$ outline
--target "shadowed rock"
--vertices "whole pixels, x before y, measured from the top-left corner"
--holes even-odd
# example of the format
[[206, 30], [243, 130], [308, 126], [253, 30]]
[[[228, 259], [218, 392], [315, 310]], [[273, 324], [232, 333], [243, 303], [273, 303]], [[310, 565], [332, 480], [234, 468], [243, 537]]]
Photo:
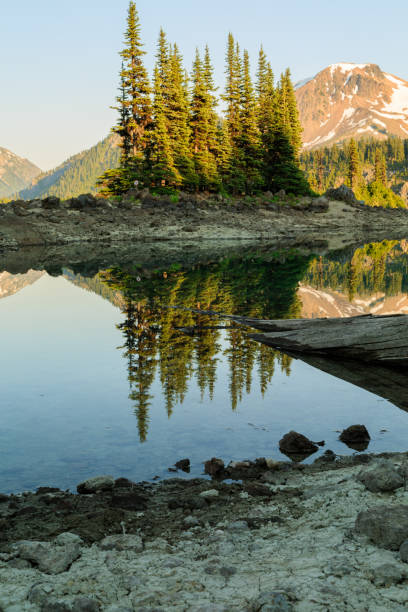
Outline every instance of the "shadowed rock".
[[353, 425], [343, 430], [339, 437], [339, 439], [349, 447], [355, 450], [360, 451], [365, 450], [368, 446], [371, 438], [365, 426], [363, 425]]
[[281, 452], [290, 458], [295, 461], [301, 461], [309, 456], [318, 450], [318, 446], [304, 435], [292, 430], [283, 436], [283, 437], [279, 442], [279, 448]]

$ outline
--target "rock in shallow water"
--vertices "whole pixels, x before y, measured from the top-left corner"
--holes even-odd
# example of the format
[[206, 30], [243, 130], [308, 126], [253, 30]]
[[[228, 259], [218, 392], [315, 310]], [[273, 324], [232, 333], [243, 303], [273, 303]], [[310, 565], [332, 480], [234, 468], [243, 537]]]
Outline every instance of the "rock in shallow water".
[[368, 537], [379, 547], [392, 550], [399, 550], [401, 545], [408, 537], [408, 505], [393, 506], [381, 505], [369, 509], [358, 514], [355, 525], [355, 531]]
[[295, 461], [302, 460], [318, 450], [318, 446], [304, 435], [292, 430], [283, 436], [283, 437], [279, 442], [279, 447], [280, 451]]
[[348, 446], [353, 449], [359, 451], [365, 450], [368, 446], [371, 439], [369, 433], [364, 425], [356, 424], [358, 425], [353, 425], [343, 430], [340, 435], [339, 439]]

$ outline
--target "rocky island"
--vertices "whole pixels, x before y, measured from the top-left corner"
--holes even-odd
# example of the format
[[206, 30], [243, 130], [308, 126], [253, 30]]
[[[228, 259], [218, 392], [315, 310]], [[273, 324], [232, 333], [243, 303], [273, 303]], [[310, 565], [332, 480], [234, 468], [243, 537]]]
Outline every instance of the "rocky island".
[[248, 242], [267, 241], [279, 241], [286, 246], [317, 243], [336, 248], [359, 241], [405, 236], [408, 228], [408, 211], [404, 209], [389, 209], [367, 206], [357, 201], [352, 192], [344, 186], [335, 190], [330, 190], [326, 196], [290, 198], [283, 192], [273, 195], [267, 193], [259, 197], [228, 198], [218, 195], [181, 193], [177, 198], [153, 195], [147, 190], [132, 190], [119, 199], [105, 199], [86, 194], [63, 201], [53, 196], [40, 200], [25, 201], [21, 200], [0, 205], [0, 253], [27, 247], [52, 246], [89, 244], [91, 249], [100, 244], [138, 243], [149, 241], [230, 241], [235, 240]]

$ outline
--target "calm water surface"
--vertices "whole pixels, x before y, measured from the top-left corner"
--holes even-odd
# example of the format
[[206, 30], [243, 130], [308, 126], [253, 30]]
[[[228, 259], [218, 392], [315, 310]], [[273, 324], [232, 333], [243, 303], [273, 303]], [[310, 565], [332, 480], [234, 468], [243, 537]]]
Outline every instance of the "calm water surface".
[[[58, 277], [37, 269], [17, 275], [0, 271], [0, 400], [0, 491], [15, 492], [49, 484], [72, 489], [85, 477], [105, 473], [138, 480], [174, 476], [167, 469], [184, 456], [191, 459], [191, 475], [202, 474], [202, 461], [217, 455], [226, 461], [263, 456], [286, 459], [279, 451], [278, 440], [292, 428], [315, 440], [326, 440], [326, 446], [308, 460], [329, 449], [342, 454], [355, 452], [338, 441], [338, 431], [354, 423], [365, 423], [372, 437], [368, 451], [407, 450], [408, 414], [385, 398], [248, 339], [246, 330], [181, 308], [201, 308], [258, 317], [279, 318], [327, 316], [347, 316], [351, 314], [408, 312], [408, 256], [405, 241], [366, 245], [358, 249], [322, 257], [264, 251], [188, 267], [177, 261], [172, 265], [150, 269], [141, 261], [89, 274], [64, 268]], [[186, 326], [195, 333], [185, 334]]]

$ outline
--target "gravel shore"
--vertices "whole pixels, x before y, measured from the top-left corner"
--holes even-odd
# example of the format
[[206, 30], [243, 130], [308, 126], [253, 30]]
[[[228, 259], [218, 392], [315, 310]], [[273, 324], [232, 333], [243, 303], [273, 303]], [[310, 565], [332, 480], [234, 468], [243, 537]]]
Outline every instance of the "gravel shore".
[[104, 477], [90, 480], [77, 494], [44, 488], [35, 493], [0, 497], [0, 608], [5, 611], [143, 611], [165, 610], [205, 612], [232, 611], [292, 611], [303, 612], [364, 610], [375, 612], [406, 610], [408, 605], [408, 543], [408, 493], [407, 489], [408, 453], [336, 457], [329, 453], [308, 466], [264, 460], [234, 464], [230, 473], [239, 480], [172, 479], [158, 483], [136, 483]]

